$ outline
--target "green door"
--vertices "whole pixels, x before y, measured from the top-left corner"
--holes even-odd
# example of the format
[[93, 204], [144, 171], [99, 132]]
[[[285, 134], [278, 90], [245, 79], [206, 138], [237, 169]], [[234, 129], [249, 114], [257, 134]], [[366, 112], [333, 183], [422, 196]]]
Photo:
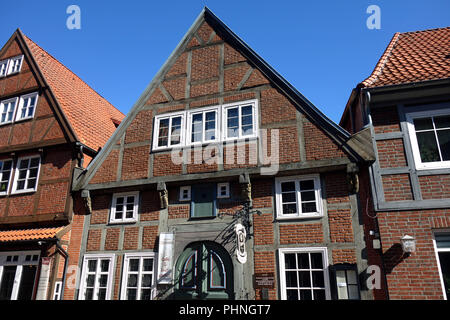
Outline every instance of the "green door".
[[179, 257], [176, 266], [175, 290], [174, 297], [180, 299], [234, 299], [232, 262], [230, 257], [224, 248], [217, 244], [212, 242], [197, 242], [188, 246]]

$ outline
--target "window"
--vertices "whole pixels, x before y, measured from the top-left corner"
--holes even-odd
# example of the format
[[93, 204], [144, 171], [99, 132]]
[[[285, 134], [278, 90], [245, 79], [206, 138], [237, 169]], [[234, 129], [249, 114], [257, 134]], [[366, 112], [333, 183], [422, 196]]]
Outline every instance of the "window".
[[216, 214], [216, 186], [213, 184], [203, 184], [192, 186], [192, 191], [191, 198], [192, 196], [191, 211], [191, 218], [197, 218], [214, 217]]
[[19, 158], [18, 161], [15, 172], [13, 189], [12, 193], [31, 192], [36, 191], [38, 182], [40, 167], [40, 156], [34, 156], [32, 157], [27, 157]]
[[38, 93], [33, 93], [25, 95], [24, 95], [20, 97], [20, 99], [18, 109], [16, 116], [16, 121], [32, 118], [33, 118], [37, 103], [38, 97]]
[[4, 159], [6, 160], [0, 160], [0, 195], [2, 195], [7, 194], [9, 186], [9, 182], [11, 177], [12, 165], [12, 160], [8, 159]]
[[81, 286], [79, 296], [79, 300], [109, 300], [111, 293], [114, 263], [115, 257], [113, 253], [109, 255], [86, 255], [84, 256], [81, 280]]
[[321, 195], [320, 194], [320, 180], [318, 175], [314, 175], [310, 176], [286, 177], [276, 179], [277, 218], [295, 218], [321, 216], [323, 215]]
[[446, 230], [445, 232], [441, 231], [435, 233], [433, 239], [440, 277], [442, 289], [443, 291], [444, 299], [448, 299], [450, 295], [450, 230]]
[[279, 250], [280, 272], [281, 296], [283, 300], [321, 300], [330, 299], [330, 295], [328, 273], [327, 248], [284, 248]]
[[25, 251], [21, 252], [0, 252], [0, 300], [31, 300], [36, 282], [36, 274], [39, 261], [39, 251]]
[[20, 71], [22, 64], [23, 59], [23, 55], [15, 57], [9, 59], [7, 75], [11, 74], [20, 72]]
[[137, 221], [138, 211], [138, 203], [139, 195], [136, 191], [132, 193], [126, 193], [114, 194], [113, 197], [111, 212], [110, 217], [110, 223], [114, 223], [135, 222]]
[[180, 191], [179, 200], [182, 201], [190, 201], [191, 199], [191, 186], [182, 186], [181, 188], [180, 186]]
[[217, 198], [229, 198], [230, 196], [230, 191], [229, 189], [230, 187], [229, 183], [218, 183], [217, 186]]
[[16, 108], [18, 97], [10, 99], [1, 101], [0, 104], [0, 125], [8, 123], [10, 123], [13, 121], [14, 113]]
[[53, 295], [53, 299], [51, 300], [61, 300], [62, 284], [61, 280], [54, 283], [56, 284], [55, 285]]
[[358, 277], [357, 268], [355, 264], [338, 264], [331, 267], [331, 278], [335, 281], [333, 287], [334, 292], [333, 293], [334, 299], [345, 300], [360, 300], [359, 284]]
[[236, 104], [224, 106], [224, 139], [226, 140], [243, 138], [252, 137], [256, 136], [256, 103], [245, 103], [240, 105], [236, 105]]
[[406, 115], [413, 154], [417, 169], [438, 168], [445, 168], [450, 167], [450, 109], [444, 109], [444, 110], [410, 113]]
[[151, 300], [154, 295], [155, 278], [154, 274], [155, 266], [155, 253], [134, 253], [132, 254], [125, 254], [124, 263], [124, 270], [122, 280], [121, 300]]
[[2, 77], [6, 76], [7, 72], [8, 61], [10, 60], [7, 59], [5, 60], [0, 61], [0, 77]]
[[153, 146], [153, 149], [158, 149], [182, 145], [183, 140], [184, 120], [184, 113], [175, 113], [177, 114], [165, 115], [156, 117], [156, 131], [157, 135], [154, 135], [155, 139]]
[[251, 138], [257, 137], [258, 122], [257, 119], [257, 99], [243, 102], [211, 107], [194, 109], [185, 111], [159, 115], [155, 116], [155, 122], [153, 136], [153, 146], [152, 150], [161, 150], [174, 147], [180, 147], [215, 142]]
[[189, 125], [190, 133], [189, 142], [193, 144], [198, 143], [203, 143], [210, 142], [218, 140], [218, 128], [217, 124], [218, 114], [218, 109], [216, 108], [213, 109], [209, 108], [208, 109], [200, 111], [197, 110], [189, 112]]

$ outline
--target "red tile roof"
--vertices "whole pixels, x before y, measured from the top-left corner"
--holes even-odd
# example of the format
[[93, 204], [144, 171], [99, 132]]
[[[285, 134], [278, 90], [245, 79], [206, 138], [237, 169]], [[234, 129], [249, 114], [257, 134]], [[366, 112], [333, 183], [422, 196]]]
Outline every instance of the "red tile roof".
[[361, 85], [367, 87], [374, 87], [403, 84], [422, 81], [442, 79], [450, 77], [450, 27], [434, 29], [421, 31], [401, 33], [396, 33], [372, 73]]
[[103, 146], [115, 130], [117, 124], [126, 116], [117, 109], [82, 80], [75, 74], [25, 35], [23, 35], [26, 43], [39, 67], [44, 77], [54, 94], [65, 115], [75, 132], [80, 142], [95, 150]]
[[0, 242], [20, 241], [33, 240], [43, 240], [56, 238], [58, 233], [64, 229], [64, 227], [59, 227], [55, 228], [42, 228], [34, 229], [16, 230], [12, 230], [0, 231]]

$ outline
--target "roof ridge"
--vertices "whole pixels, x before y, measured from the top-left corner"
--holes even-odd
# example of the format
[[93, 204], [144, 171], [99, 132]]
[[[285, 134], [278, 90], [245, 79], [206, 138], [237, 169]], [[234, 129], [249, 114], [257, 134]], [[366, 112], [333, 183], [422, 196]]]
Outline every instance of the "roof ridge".
[[360, 83], [363, 86], [368, 86], [374, 83], [378, 78], [381, 74], [394, 48], [400, 37], [403, 33], [397, 32], [396, 32], [392, 38], [389, 44], [381, 57], [378, 61], [375, 67], [370, 75], [364, 80]]
[[[80, 77], [61, 62], [51, 54], [40, 46], [40, 45], [35, 42], [21, 31], [22, 35], [28, 40], [36, 46], [42, 51], [55, 61], [57, 63], [60, 65], [71, 74], [78, 78], [80, 81], [90, 89], [103, 100], [111, 107], [115, 109], [123, 115], [125, 115], [117, 108], [113, 105], [104, 97], [100, 94], [87, 83]], [[113, 118], [113, 115], [111, 115], [111, 118]]]
[[450, 26], [446, 26], [448, 27], [440, 27], [427, 29], [421, 30], [411, 31], [401, 32], [401, 34], [408, 34], [419, 33], [433, 31], [448, 29], [450, 29]]

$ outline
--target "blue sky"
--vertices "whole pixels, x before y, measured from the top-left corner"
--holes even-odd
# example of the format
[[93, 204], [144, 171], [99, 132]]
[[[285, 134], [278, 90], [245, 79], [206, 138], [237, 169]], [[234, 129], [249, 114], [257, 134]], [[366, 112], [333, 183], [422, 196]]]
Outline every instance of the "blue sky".
[[[123, 112], [127, 113], [194, 21], [202, 9], [206, 5], [230, 28], [305, 96], [334, 121], [338, 122], [352, 89], [369, 75], [395, 32], [403, 32], [450, 26], [450, 0], [346, 1], [275, 1], [221, 0], [139, 1], [73, 0], [41, 1], [15, 0], [2, 3], [2, 18], [0, 22], [0, 41], [3, 45], [18, 27], [28, 36], [78, 75], [98, 92]], [[81, 8], [81, 30], [69, 30], [66, 26], [67, 15], [66, 10], [73, 3]], [[370, 15], [366, 11], [369, 5], [378, 5], [381, 11], [381, 29], [367, 29], [366, 22]]]

